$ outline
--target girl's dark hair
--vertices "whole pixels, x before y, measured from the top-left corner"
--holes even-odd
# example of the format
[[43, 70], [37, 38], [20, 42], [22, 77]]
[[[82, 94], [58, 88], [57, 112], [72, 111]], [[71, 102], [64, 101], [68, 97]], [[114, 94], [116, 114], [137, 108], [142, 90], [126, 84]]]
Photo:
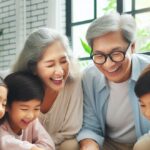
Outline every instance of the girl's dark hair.
[[150, 65], [148, 65], [143, 71], [139, 77], [136, 83], [135, 87], [134, 91], [135, 89], [135, 92], [136, 96], [140, 98], [142, 96], [148, 93], [150, 93]]
[[30, 101], [32, 99], [36, 99], [42, 102], [43, 101], [44, 93], [44, 87], [42, 81], [36, 76], [32, 74], [25, 72], [16, 72], [8, 75], [4, 80], [4, 81], [6, 84], [8, 89], [7, 104], [8, 107], [12, 107], [11, 106], [14, 101]]

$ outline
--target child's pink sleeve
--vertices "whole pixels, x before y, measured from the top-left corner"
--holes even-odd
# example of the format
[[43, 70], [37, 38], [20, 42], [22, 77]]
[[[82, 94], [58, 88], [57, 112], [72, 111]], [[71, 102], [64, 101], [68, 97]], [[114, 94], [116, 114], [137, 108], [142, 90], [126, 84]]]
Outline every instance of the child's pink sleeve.
[[49, 134], [47, 132], [41, 124], [39, 120], [38, 119], [34, 121], [33, 127], [32, 132], [33, 130], [33, 142], [36, 146], [44, 149], [45, 150], [55, 150], [55, 146], [53, 141]]
[[36, 120], [34, 120], [26, 129], [22, 131], [22, 135], [19, 136], [13, 133], [13, 132], [10, 128], [8, 123], [6, 122], [0, 126], [0, 150], [31, 150], [31, 148], [36, 146], [44, 150], [55, 150], [55, 147], [53, 142], [51, 138], [44, 128], [40, 123], [38, 119]]
[[32, 147], [36, 145], [30, 143], [26, 141], [22, 141], [18, 139], [16, 139], [16, 138], [5, 131], [0, 129], [0, 150], [10, 150], [8, 149], [15, 150], [31, 150]]

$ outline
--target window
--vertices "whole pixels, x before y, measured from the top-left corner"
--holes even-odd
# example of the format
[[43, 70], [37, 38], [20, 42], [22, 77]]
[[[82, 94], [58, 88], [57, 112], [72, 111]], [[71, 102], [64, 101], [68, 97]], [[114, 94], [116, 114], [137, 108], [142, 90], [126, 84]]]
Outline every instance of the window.
[[122, 13], [123, 12], [131, 14], [135, 17], [137, 25], [137, 34], [136, 51], [150, 51], [150, 27], [149, 29], [150, 23], [150, 17], [149, 19], [150, 13], [150, 1], [144, 0], [121, 0], [121, 1], [120, 5], [122, 9], [123, 8], [120, 12]]
[[89, 54], [85, 52], [85, 51], [81, 43], [81, 39], [84, 42], [86, 42], [85, 37], [87, 29], [90, 23], [98, 17], [109, 11], [116, 10], [116, 0], [74, 0], [66, 0], [66, 33], [69, 38], [71, 42], [74, 56], [83, 61], [81, 63], [83, 68], [85, 66], [89, 63]]
[[150, 13], [150, 1], [144, 0], [81, 0], [66, 0], [66, 29], [66, 33], [67, 35], [70, 39], [72, 46], [73, 52], [75, 57], [79, 58], [81, 60], [88, 60], [89, 58], [89, 54], [85, 52], [85, 51], [81, 43], [81, 40], [85, 42], [86, 42], [85, 37], [87, 29], [89, 25], [93, 20], [102, 15], [109, 12], [110, 11], [117, 11], [120, 13], [128, 13], [134, 16], [137, 22], [137, 26], [138, 30], [137, 31], [138, 35], [137, 42], [138, 43], [137, 50], [144, 51], [150, 50], [150, 41], [147, 39], [150, 39], [150, 29], [147, 27], [150, 26], [150, 17], [149, 19]]

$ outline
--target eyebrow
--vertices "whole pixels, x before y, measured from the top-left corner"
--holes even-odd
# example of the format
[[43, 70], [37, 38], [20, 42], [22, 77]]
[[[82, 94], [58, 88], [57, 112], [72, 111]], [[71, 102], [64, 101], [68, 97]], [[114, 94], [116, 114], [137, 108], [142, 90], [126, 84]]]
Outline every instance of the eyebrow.
[[[110, 50], [110, 52], [120, 49], [123, 50], [126, 48], [122, 47], [118, 46], [119, 47], [116, 47]], [[93, 48], [94, 52], [100, 53], [104, 53], [104, 54], [106, 53], [100, 50], [95, 49], [95, 51]]]
[[[21, 107], [31, 107], [28, 105], [24, 104], [20, 104]], [[38, 105], [34, 106], [36, 107], [40, 107], [42, 105], [40, 104]]]
[[67, 56], [62, 56], [61, 59], [67, 58]]
[[48, 60], [44, 61], [44, 63], [50, 63], [55, 61], [53, 60]]
[[[54, 62], [56, 60], [51, 59], [53, 60], [48, 60], [44, 61], [45, 63]], [[64, 56], [60, 57], [60, 59], [66, 59], [67, 57], [68, 56]]]

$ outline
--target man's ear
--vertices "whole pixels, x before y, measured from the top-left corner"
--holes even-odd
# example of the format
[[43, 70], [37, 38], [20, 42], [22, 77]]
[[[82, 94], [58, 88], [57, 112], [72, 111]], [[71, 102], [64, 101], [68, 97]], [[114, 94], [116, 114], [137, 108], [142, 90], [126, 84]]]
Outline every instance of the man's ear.
[[131, 45], [131, 53], [135, 53], [135, 43], [134, 41]]

